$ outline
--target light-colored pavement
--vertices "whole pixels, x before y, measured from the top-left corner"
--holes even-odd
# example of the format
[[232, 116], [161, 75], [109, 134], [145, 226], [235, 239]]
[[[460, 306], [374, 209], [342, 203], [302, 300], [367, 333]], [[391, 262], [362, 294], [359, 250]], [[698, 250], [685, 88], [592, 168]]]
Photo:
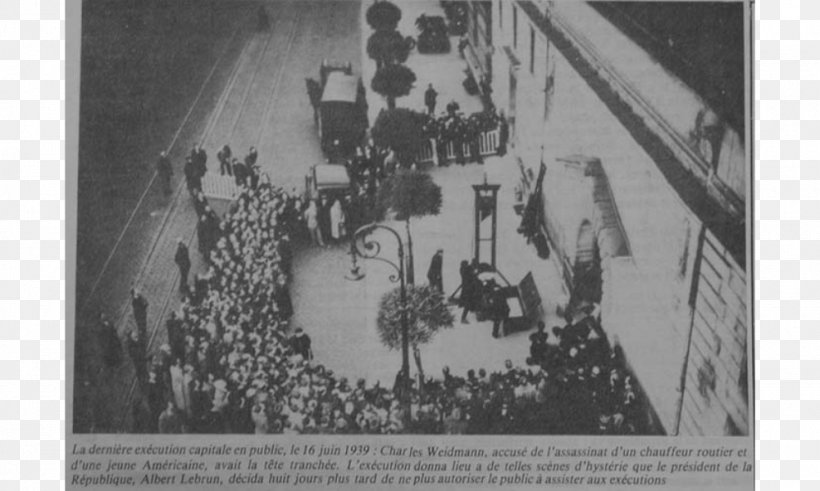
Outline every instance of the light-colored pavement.
[[[451, 52], [441, 54], [420, 54], [415, 48], [411, 53], [405, 65], [413, 70], [416, 75], [417, 80], [410, 94], [396, 100], [397, 107], [405, 107], [425, 113], [424, 94], [430, 82], [438, 93], [436, 112], [443, 113], [447, 103], [454, 100], [459, 103], [461, 112], [467, 115], [483, 110], [480, 99], [468, 95], [462, 85], [467, 67], [464, 61], [460, 56], [457, 49], [459, 37], [450, 35]], [[363, 1], [361, 12], [362, 37], [361, 52], [363, 80], [368, 91], [368, 115], [372, 124], [382, 109], [387, 107], [386, 100], [377, 94], [371, 94], [370, 83], [376, 70], [375, 63], [367, 56], [366, 43], [373, 31], [365, 21], [365, 13], [371, 2]], [[393, 2], [402, 9], [402, 17], [397, 29], [402, 35], [417, 38], [419, 33], [415, 25], [416, 19], [422, 14], [444, 16], [444, 12], [437, 0], [397, 0]]]
[[[328, 249], [308, 249], [296, 257], [293, 291], [295, 311], [294, 324], [306, 328], [312, 337], [317, 360], [341, 375], [353, 379], [364, 377], [370, 382], [379, 381], [383, 386], [392, 384], [401, 363], [400, 353], [381, 345], [376, 329], [378, 303], [383, 294], [397, 286], [388, 279], [394, 270], [376, 261], [359, 261], [367, 276], [357, 283], [346, 280], [351, 264], [347, 246]], [[516, 230], [521, 221], [513, 210], [520, 169], [509, 156], [487, 158], [484, 165], [450, 166], [429, 171], [443, 192], [442, 212], [438, 216], [412, 220], [416, 283], [425, 283], [430, 259], [438, 247], [444, 249], [444, 292], [450, 296], [460, 285], [459, 266], [461, 259], [471, 259], [473, 252], [473, 184], [482, 184], [486, 172], [488, 182], [500, 184], [497, 268], [512, 283], [516, 284], [531, 271], [543, 302], [542, 317], [549, 327], [564, 324], [555, 314], [556, 306], [566, 301], [557, 267], [552, 261], [539, 259], [535, 251]], [[520, 332], [498, 339], [491, 338], [492, 322], [476, 322], [474, 314], [468, 316], [468, 324], [460, 324], [461, 309], [452, 308], [457, 320], [454, 327], [440, 333], [426, 346], [421, 348], [423, 369], [427, 375], [439, 375], [446, 364], [454, 373], [462, 375], [472, 368], [500, 369], [507, 358], [521, 365], [528, 354], [529, 332]], [[457, 38], [453, 38], [453, 52], [442, 55], [423, 55], [413, 52], [407, 63], [416, 73], [419, 81], [410, 95], [397, 101], [398, 106], [423, 110], [423, 92], [431, 80], [439, 94], [439, 109], [454, 98], [466, 114], [481, 110], [480, 99], [467, 95], [461, 84], [465, 62], [457, 55]], [[406, 35], [416, 33], [414, 22], [419, 14], [444, 15], [437, 1], [396, 1], [403, 12], [399, 30]], [[386, 104], [380, 96], [368, 90], [368, 101], [371, 121]], [[386, 234], [381, 239], [385, 257], [395, 261], [397, 257], [395, 239]], [[362, 47], [362, 69], [366, 86], [375, 71], [375, 65]], [[364, 20], [367, 2], [362, 5], [363, 46], [372, 31]], [[385, 223], [395, 228], [404, 236], [404, 223]], [[411, 371], [416, 374], [415, 365], [411, 360]]]
[[[294, 268], [296, 272], [293, 292], [296, 313], [294, 323], [307, 329], [312, 337], [317, 360], [341, 375], [350, 378], [366, 377], [369, 382], [380, 381], [382, 385], [391, 384], [400, 365], [400, 353], [388, 350], [379, 340], [376, 329], [376, 318], [379, 300], [383, 294], [396, 286], [387, 279], [394, 272], [390, 267], [375, 261], [359, 261], [367, 275], [362, 281], [352, 282], [345, 279], [351, 265], [347, 247], [340, 246], [330, 249], [311, 248], [298, 256]], [[558, 270], [551, 260], [539, 259], [532, 245], [527, 245], [524, 238], [516, 232], [521, 219], [514, 213], [516, 169], [509, 158], [489, 157], [484, 165], [474, 164], [431, 169], [431, 174], [443, 190], [443, 207], [440, 215], [411, 221], [417, 284], [426, 283], [426, 272], [435, 249], [444, 248], [443, 274], [445, 294], [452, 294], [460, 285], [459, 262], [473, 256], [473, 184], [483, 183], [485, 171], [489, 183], [500, 183], [497, 269], [512, 283], [517, 283], [531, 271], [543, 302], [543, 318], [548, 327], [564, 324], [556, 314], [556, 306], [565, 301]], [[468, 324], [459, 323], [461, 310], [453, 307], [456, 322], [453, 328], [439, 333], [430, 344], [421, 348], [424, 373], [437, 376], [446, 364], [457, 374], [464, 374], [470, 368], [501, 369], [506, 358], [523, 365], [528, 352], [530, 331], [518, 332], [499, 339], [491, 338], [491, 321], [477, 322], [473, 313], [468, 316]], [[396, 260], [396, 241], [386, 234], [380, 237], [386, 258]], [[385, 222], [398, 230], [404, 235], [404, 223]]]

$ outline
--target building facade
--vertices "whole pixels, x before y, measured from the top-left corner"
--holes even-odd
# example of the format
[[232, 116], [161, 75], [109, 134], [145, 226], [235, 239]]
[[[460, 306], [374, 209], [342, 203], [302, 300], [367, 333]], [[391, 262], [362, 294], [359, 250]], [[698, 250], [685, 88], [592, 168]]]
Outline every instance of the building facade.
[[473, 6], [468, 33], [473, 52], [491, 81], [493, 103], [508, 119], [515, 163], [512, 171], [521, 173], [523, 186], [531, 188], [542, 161], [547, 167], [543, 188], [542, 223], [570, 291], [593, 274], [600, 301], [602, 324], [611, 341], [621, 348], [652, 408], [655, 427], [666, 434], [714, 435], [749, 434], [746, 251], [747, 129], [730, 127], [710, 104], [586, 2], [503, 0]]

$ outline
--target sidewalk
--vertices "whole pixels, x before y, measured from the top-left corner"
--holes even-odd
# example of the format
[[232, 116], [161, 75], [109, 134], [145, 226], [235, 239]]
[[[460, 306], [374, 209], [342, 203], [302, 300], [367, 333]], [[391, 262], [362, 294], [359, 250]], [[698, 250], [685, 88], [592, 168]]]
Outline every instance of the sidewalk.
[[[297, 255], [294, 265], [295, 276], [292, 289], [295, 311], [293, 325], [303, 327], [312, 337], [315, 357], [339, 376], [348, 377], [352, 382], [362, 376], [370, 383], [380, 382], [382, 386], [392, 386], [401, 361], [400, 352], [388, 350], [379, 339], [376, 328], [379, 301], [384, 293], [398, 286], [388, 280], [395, 271], [378, 261], [358, 261], [367, 277], [357, 282], [346, 281], [351, 261], [346, 245], [327, 249], [309, 248]], [[416, 283], [426, 283], [426, 272], [431, 258], [438, 248], [444, 249], [443, 282], [445, 294], [451, 295], [460, 285], [459, 265], [461, 260], [473, 258], [474, 236], [474, 184], [488, 183], [501, 185], [498, 197], [497, 268], [512, 284], [517, 284], [531, 271], [542, 302], [542, 319], [549, 328], [564, 323], [556, 314], [556, 306], [567, 302], [559, 270], [552, 261], [539, 259], [535, 250], [517, 231], [521, 218], [514, 213], [515, 189], [521, 174], [515, 159], [509, 153], [506, 157], [488, 156], [483, 165], [435, 167], [427, 171], [442, 188], [443, 203], [440, 215], [411, 220]], [[443, 366], [449, 366], [453, 373], [463, 377], [469, 369], [500, 370], [507, 358], [522, 366], [528, 354], [530, 331], [517, 332], [498, 339], [491, 338], [492, 321], [477, 322], [474, 314], [468, 314], [468, 324], [460, 324], [461, 308], [453, 307], [455, 326], [437, 334], [429, 344], [419, 347], [426, 376], [440, 376]], [[397, 100], [397, 106], [423, 110], [423, 91], [431, 81], [439, 94], [439, 109], [455, 98], [466, 114], [482, 110], [480, 99], [467, 95], [461, 84], [466, 63], [458, 54], [454, 36], [452, 52], [444, 55], [423, 55], [413, 52], [407, 63], [416, 73], [418, 80], [411, 95]], [[415, 18], [422, 13], [444, 15], [437, 1], [395, 1], [403, 11], [399, 29], [403, 35], [416, 35]], [[362, 4], [362, 51], [363, 81], [368, 87], [376, 64], [366, 56], [365, 45], [371, 31], [364, 18], [369, 2]], [[382, 97], [367, 90], [371, 122], [386, 104]], [[385, 259], [397, 260], [395, 239], [379, 236]], [[384, 222], [405, 236], [404, 222]], [[411, 373], [416, 374], [416, 366], [411, 359]]]
[[[483, 110], [481, 101], [478, 97], [467, 94], [462, 85], [467, 67], [466, 62], [459, 56], [458, 49], [459, 36], [450, 36], [451, 52], [442, 54], [419, 54], [416, 48], [412, 51], [405, 65], [415, 72], [417, 80], [409, 95], [396, 100], [397, 107], [403, 107], [425, 112], [424, 93], [430, 83], [438, 93], [436, 113], [444, 113], [445, 105], [454, 100], [460, 105], [460, 111], [467, 115]], [[366, 88], [369, 120], [372, 125], [381, 110], [387, 107], [386, 100], [381, 96], [370, 89], [370, 83], [376, 71], [375, 62], [368, 57], [366, 49], [368, 38], [374, 32], [366, 22], [366, 11], [373, 1], [363, 0], [361, 12], [362, 40], [362, 80]], [[418, 37], [419, 32], [415, 25], [415, 21], [421, 14], [443, 16], [445, 15], [437, 0], [393, 0], [402, 11], [402, 16], [397, 29], [404, 36]]]

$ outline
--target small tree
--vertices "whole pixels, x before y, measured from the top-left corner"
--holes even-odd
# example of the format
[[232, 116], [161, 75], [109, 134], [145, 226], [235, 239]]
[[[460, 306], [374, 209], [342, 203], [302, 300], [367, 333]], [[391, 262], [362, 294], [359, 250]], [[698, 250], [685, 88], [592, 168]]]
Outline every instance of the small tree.
[[371, 82], [371, 89], [378, 93], [387, 99], [388, 109], [394, 109], [396, 105], [395, 99], [409, 94], [416, 80], [416, 76], [414, 72], [406, 66], [398, 64], [392, 65], [384, 65], [377, 70]]
[[405, 164], [415, 155], [424, 139], [424, 126], [426, 119], [425, 115], [405, 108], [383, 110], [378, 116], [371, 130], [371, 134], [376, 145], [383, 148], [393, 148], [400, 163]]
[[375, 61], [377, 65], [377, 69], [389, 64], [405, 63], [408, 58], [412, 46], [397, 30], [381, 30], [373, 33], [368, 40], [366, 49], [369, 57]]
[[377, 1], [370, 6], [366, 13], [366, 21], [375, 31], [388, 30], [395, 30], [401, 18], [402, 12], [395, 4], [387, 1]]
[[[402, 304], [400, 292], [400, 288], [396, 288], [386, 293], [381, 299], [377, 322], [378, 333], [383, 344], [392, 350], [402, 350], [402, 311], [406, 311], [406, 318], [408, 329], [408, 343], [414, 352], [421, 346], [429, 342], [437, 332], [443, 329], [453, 327], [454, 318], [448, 307], [444, 294], [428, 285], [419, 286], [407, 285], [407, 306]], [[415, 357], [418, 372], [423, 381], [423, 374], [419, 356]]]
[[410, 218], [439, 214], [442, 206], [442, 190], [433, 180], [431, 176], [421, 171], [400, 169], [394, 174], [381, 186], [377, 197], [379, 206], [383, 210], [391, 210], [395, 215], [395, 219], [405, 221], [406, 231], [408, 239], [407, 272], [407, 283], [414, 283], [414, 263], [413, 248], [410, 224]]

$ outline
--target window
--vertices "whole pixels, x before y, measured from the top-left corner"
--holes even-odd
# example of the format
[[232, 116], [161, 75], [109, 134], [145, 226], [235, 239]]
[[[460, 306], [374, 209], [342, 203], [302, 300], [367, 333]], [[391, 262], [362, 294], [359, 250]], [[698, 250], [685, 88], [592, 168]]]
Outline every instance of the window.
[[517, 35], [518, 31], [517, 27], [518, 23], [517, 21], [518, 17], [517, 12], [517, 7], [513, 6], [513, 44], [514, 48], [517, 48], [517, 40], [518, 36]]
[[498, 9], [499, 29], [503, 29], [503, 1], [499, 1], [498, 5]]
[[531, 74], [534, 73], [535, 51], [535, 43], [536, 41], [534, 28], [531, 26], [530, 32], [531, 34], [530, 39], [531, 43], [530, 44], [530, 70]]

